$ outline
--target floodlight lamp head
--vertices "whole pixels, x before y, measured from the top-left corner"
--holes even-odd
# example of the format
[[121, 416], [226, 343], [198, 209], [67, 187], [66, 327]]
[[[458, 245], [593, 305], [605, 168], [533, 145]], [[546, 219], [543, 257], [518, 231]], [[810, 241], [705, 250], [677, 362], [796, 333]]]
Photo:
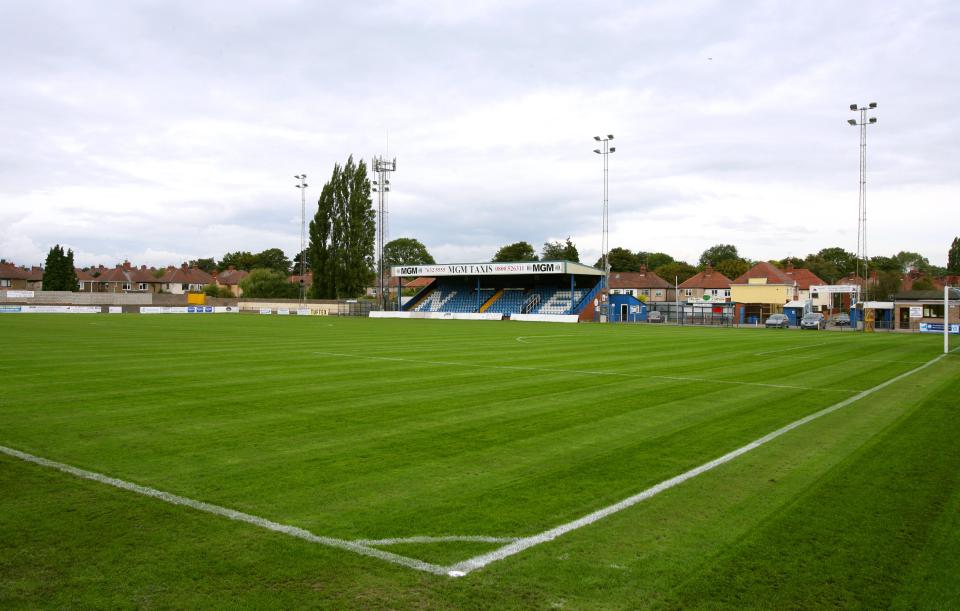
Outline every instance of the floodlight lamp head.
[[610, 147], [609, 150], [610, 153], [612, 153], [616, 151], [616, 147]]
[[869, 108], [874, 109], [877, 107], [877, 103], [875, 102], [870, 102], [869, 104]]
[[850, 108], [851, 111], [857, 111], [858, 109], [858, 108], [857, 104], [850, 104], [849, 108]]
[[848, 119], [848, 124], [850, 124], [852, 126], [856, 126], [857, 124], [856, 120], [852, 119], [850, 119], [849, 121]]
[[601, 141], [601, 140], [600, 136], [594, 136], [594, 139], [597, 141]]
[[875, 117], [871, 117], [870, 119], [869, 117], [869, 123], [874, 124], [878, 121], [877, 120]]
[[614, 138], [615, 137], [611, 134], [608, 134], [607, 137], [608, 140], [613, 140]]
[[601, 151], [598, 149], [594, 149], [593, 152], [597, 154], [601, 154]]

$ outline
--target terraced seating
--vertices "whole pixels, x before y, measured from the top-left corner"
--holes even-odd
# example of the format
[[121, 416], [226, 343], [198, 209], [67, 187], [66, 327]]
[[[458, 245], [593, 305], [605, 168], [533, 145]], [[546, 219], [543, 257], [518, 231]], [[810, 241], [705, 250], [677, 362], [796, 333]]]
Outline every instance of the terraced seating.
[[[540, 305], [535, 311], [536, 313], [547, 314], [569, 314], [571, 311], [571, 290], [544, 289], [534, 289], [542, 295]], [[577, 289], [572, 292], [572, 301], [575, 307], [588, 291], [581, 289]]]
[[490, 313], [511, 314], [520, 312], [527, 295], [523, 289], [505, 289], [497, 301], [492, 304], [486, 311]]

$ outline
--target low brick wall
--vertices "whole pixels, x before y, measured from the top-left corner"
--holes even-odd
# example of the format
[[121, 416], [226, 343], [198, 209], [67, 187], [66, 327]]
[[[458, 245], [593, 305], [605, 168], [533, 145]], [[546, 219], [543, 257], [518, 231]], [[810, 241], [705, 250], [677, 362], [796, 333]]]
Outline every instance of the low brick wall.
[[[124, 312], [130, 311], [134, 312], [139, 311], [139, 306], [187, 306], [187, 294], [119, 293], [110, 293], [55, 291], [35, 291], [33, 297], [7, 297], [8, 290], [0, 291], [0, 303], [24, 305], [83, 305], [124, 306]], [[207, 297], [204, 305], [219, 306], [237, 306], [237, 298], [213, 298]], [[15, 294], [19, 291], [9, 291]]]

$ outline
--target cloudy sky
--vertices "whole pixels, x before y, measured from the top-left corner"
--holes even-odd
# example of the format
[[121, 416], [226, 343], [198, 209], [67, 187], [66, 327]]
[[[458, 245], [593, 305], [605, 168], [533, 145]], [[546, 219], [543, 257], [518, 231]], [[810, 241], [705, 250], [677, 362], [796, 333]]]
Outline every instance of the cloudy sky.
[[469, 2], [119, 1], [82, 2], [0, 2], [0, 257], [24, 264], [40, 264], [54, 242], [73, 247], [80, 265], [123, 261], [159, 266], [232, 251], [281, 247], [291, 256], [299, 245], [300, 204], [293, 174], [308, 173], [308, 211], [336, 162], [385, 154], [398, 159], [390, 203], [389, 235], [416, 237], [442, 262], [488, 260], [500, 245], [524, 239], [536, 246], [571, 235], [585, 261], [594, 262], [601, 246], [602, 162], [591, 136], [613, 132], [617, 151], [610, 159], [610, 245], [665, 253], [694, 262], [713, 243], [733, 243], [750, 259], [802, 256], [830, 245], [856, 250], [859, 137], [848, 104], [876, 101], [878, 123], [868, 129], [868, 241], [870, 255], [916, 250], [943, 266], [951, 239], [960, 233], [960, 69], [960, 4], [949, 0], [865, 3], [746, 1], [584, 2], [501, 0]]

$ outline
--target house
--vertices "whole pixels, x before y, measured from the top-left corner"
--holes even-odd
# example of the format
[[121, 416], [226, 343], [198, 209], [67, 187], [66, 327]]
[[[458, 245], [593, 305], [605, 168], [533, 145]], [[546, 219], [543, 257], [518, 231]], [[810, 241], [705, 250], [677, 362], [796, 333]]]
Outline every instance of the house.
[[731, 295], [731, 281], [723, 274], [715, 270], [708, 264], [705, 269], [679, 285], [680, 298], [687, 302], [693, 303], [706, 302], [729, 302]]
[[93, 275], [79, 268], [74, 268], [78, 283], [78, 292], [94, 292], [95, 288], [96, 280]]
[[773, 313], [782, 313], [785, 304], [798, 299], [799, 293], [796, 280], [788, 276], [781, 270], [769, 262], [759, 262], [738, 278], [731, 282], [731, 300], [737, 304], [737, 316], [741, 322], [762, 322]]
[[609, 277], [609, 288], [611, 294], [620, 294], [631, 295], [638, 298], [645, 297], [646, 302], [660, 302], [675, 301], [675, 287], [652, 271], [649, 271], [645, 265], [641, 265], [639, 272], [610, 272]]
[[44, 272], [42, 268], [37, 266], [32, 266], [30, 270], [27, 271], [26, 286], [27, 290], [39, 291], [43, 291], [43, 276]]
[[307, 271], [303, 276], [296, 274], [288, 276], [288, 281], [298, 286], [300, 286], [302, 280], [304, 285], [309, 289], [309, 287], [312, 286], [313, 275], [311, 271]]
[[144, 266], [137, 268], [131, 265], [130, 261], [124, 261], [124, 263], [110, 269], [101, 267], [97, 276], [93, 280], [96, 292], [115, 293], [143, 293], [148, 292], [155, 293], [160, 291], [160, 282], [151, 270]]
[[237, 270], [232, 264], [228, 269], [221, 272], [214, 272], [212, 275], [216, 284], [221, 287], [227, 287], [235, 297], [242, 296], [242, 290], [239, 285], [241, 280], [248, 276], [249, 272], [242, 270]]
[[[813, 299], [810, 289], [811, 286], [826, 285], [827, 283], [810, 270], [803, 268], [795, 268], [791, 262], [787, 266], [783, 271], [785, 275], [795, 281], [798, 293], [797, 300], [804, 301], [812, 300], [814, 306], [823, 305], [829, 306], [829, 300], [825, 300], [818, 295], [817, 299]], [[823, 303], [818, 303], [823, 300]]]
[[29, 275], [28, 271], [18, 267], [12, 263], [4, 261], [0, 263], [0, 290], [22, 290], [27, 289], [27, 279]]
[[[919, 290], [897, 293], [894, 297], [894, 313], [895, 329], [905, 331], [926, 331], [937, 332], [931, 328], [927, 325], [939, 325], [939, 330], [942, 334], [944, 319], [944, 292], [941, 288], [933, 290]], [[960, 298], [960, 289], [949, 288], [949, 319], [951, 324], [957, 324], [960, 320], [960, 307], [957, 303]]]
[[190, 292], [202, 292], [205, 286], [214, 282], [214, 277], [199, 268], [193, 267], [188, 267], [185, 262], [179, 269], [169, 265], [166, 272], [159, 280], [162, 291], [174, 294], [184, 294]]

